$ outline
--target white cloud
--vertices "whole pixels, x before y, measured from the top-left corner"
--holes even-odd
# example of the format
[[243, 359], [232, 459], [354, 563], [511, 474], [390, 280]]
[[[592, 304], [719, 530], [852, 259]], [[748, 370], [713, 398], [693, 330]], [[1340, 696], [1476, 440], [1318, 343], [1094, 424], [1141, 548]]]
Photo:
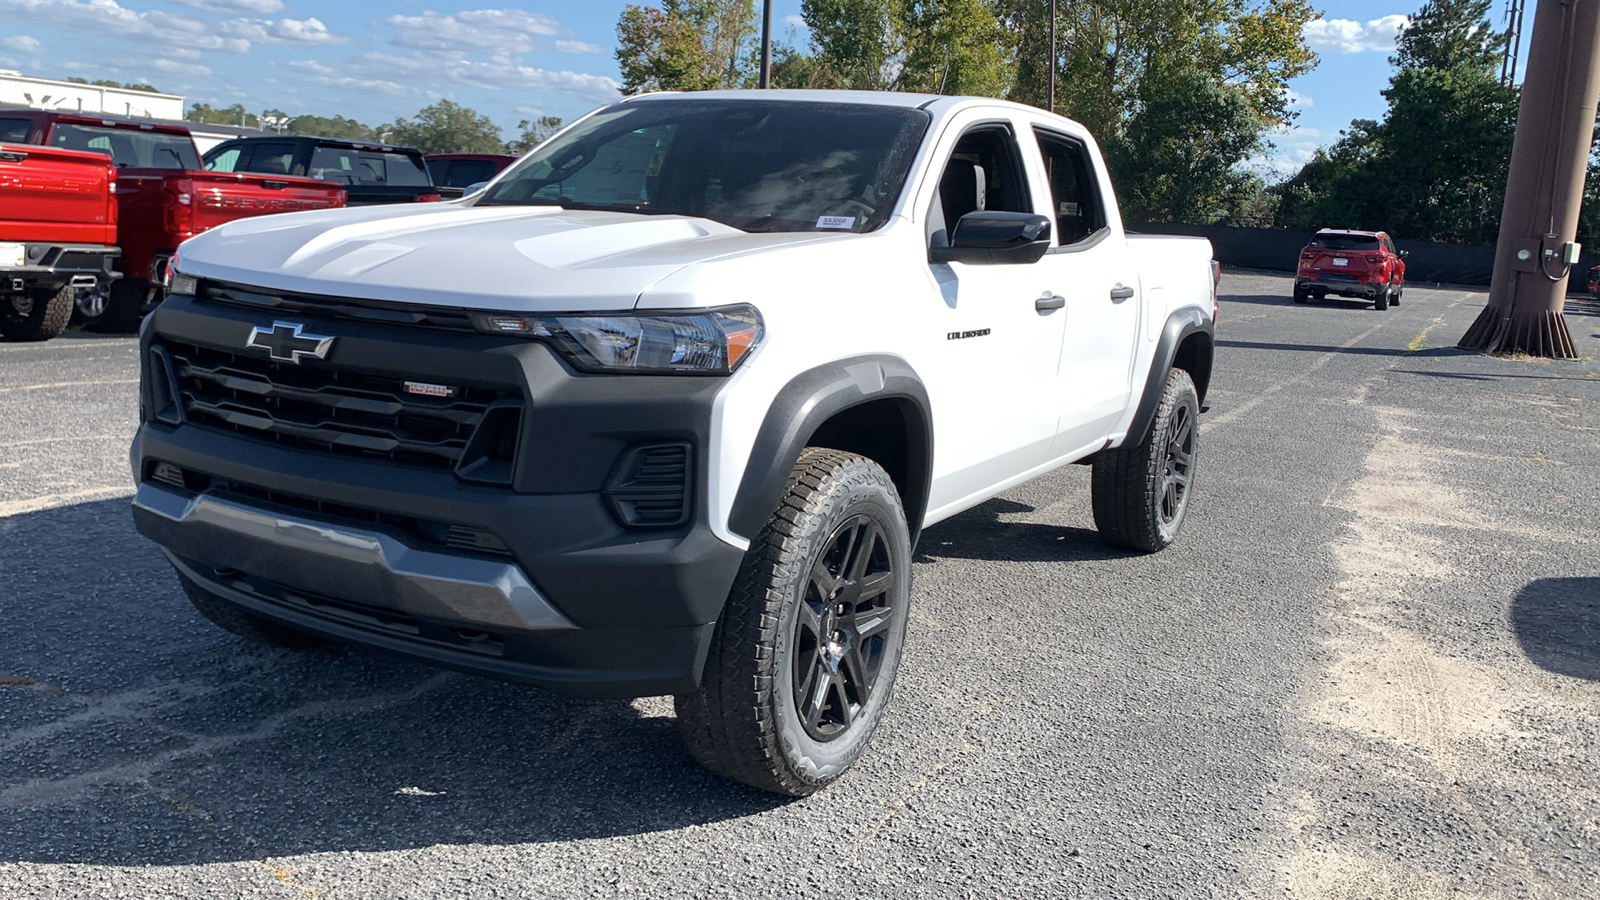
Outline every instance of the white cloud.
[[563, 70], [546, 70], [502, 59], [484, 62], [464, 59], [457, 55], [426, 53], [404, 55], [369, 52], [340, 62], [336, 68], [319, 62], [303, 61], [287, 64], [310, 75], [319, 84], [336, 87], [376, 90], [384, 93], [414, 95], [429, 94], [448, 87], [470, 87], [501, 91], [560, 92], [597, 103], [614, 102], [620, 95], [618, 83], [610, 77]]
[[1346, 19], [1318, 19], [1306, 24], [1304, 28], [1304, 36], [1308, 45], [1314, 50], [1338, 53], [1357, 53], [1366, 51], [1389, 52], [1395, 50], [1396, 38], [1408, 23], [1408, 16], [1392, 14], [1363, 23]]
[[15, 36], [0, 37], [0, 49], [26, 54], [37, 54], [42, 52], [43, 44], [36, 39], [26, 35], [13, 35]]
[[1269, 183], [1279, 182], [1293, 176], [1308, 162], [1312, 159], [1321, 145], [1322, 133], [1314, 128], [1299, 126], [1282, 126], [1269, 131], [1270, 144], [1267, 150], [1248, 159], [1243, 164], [1244, 168], [1253, 171]]
[[208, 11], [240, 13], [268, 14], [280, 11], [284, 8], [283, 0], [174, 0], [174, 2], [194, 8]]
[[137, 12], [122, 6], [115, 0], [0, 0], [0, 21], [11, 23], [32, 23], [61, 30], [110, 35], [126, 39], [152, 38], [164, 43], [175, 41], [198, 50], [217, 50], [241, 54], [249, 49], [249, 41], [217, 36], [215, 26], [192, 18], [161, 11]]
[[1291, 89], [1285, 89], [1284, 93], [1287, 106], [1293, 109], [1302, 109], [1311, 108], [1314, 104], [1313, 100], [1310, 96], [1302, 94]]
[[557, 40], [554, 45], [558, 51], [566, 53], [605, 53], [605, 48], [599, 45], [587, 42], [571, 40]]
[[228, 35], [260, 43], [342, 44], [348, 41], [346, 37], [329, 31], [319, 19], [312, 17], [304, 20], [282, 19], [276, 21], [257, 19], [236, 19], [222, 24], [222, 31]]
[[459, 51], [489, 53], [498, 52], [525, 52], [533, 48], [533, 36], [554, 36], [563, 32], [558, 22], [547, 15], [511, 9], [465, 10], [451, 15], [428, 11], [416, 16], [392, 15], [383, 21], [394, 28], [394, 34], [389, 41], [393, 45], [410, 49]]

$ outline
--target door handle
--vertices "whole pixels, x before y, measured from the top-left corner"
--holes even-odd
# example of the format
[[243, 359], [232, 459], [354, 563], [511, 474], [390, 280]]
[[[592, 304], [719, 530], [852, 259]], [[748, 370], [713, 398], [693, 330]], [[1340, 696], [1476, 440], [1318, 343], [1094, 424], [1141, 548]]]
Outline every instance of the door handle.
[[1047, 293], [1035, 301], [1036, 310], [1042, 313], [1048, 312], [1063, 308], [1066, 303], [1065, 298], [1059, 295]]
[[1135, 296], [1135, 289], [1119, 283], [1110, 290], [1110, 298], [1114, 301], [1119, 301], [1129, 299]]

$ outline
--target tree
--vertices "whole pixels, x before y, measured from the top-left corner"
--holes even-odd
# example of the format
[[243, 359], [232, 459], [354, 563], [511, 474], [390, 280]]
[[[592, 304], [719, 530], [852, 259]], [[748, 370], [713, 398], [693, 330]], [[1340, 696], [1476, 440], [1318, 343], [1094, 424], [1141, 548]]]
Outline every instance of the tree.
[[[1287, 82], [1314, 67], [1317, 58], [1304, 43], [1303, 28], [1315, 15], [1308, 0], [1210, 0], [1180, 3], [1169, 0], [1058, 0], [1057, 46], [1048, 45], [1048, 6], [1040, 0], [994, 0], [996, 10], [1017, 43], [1015, 73], [1010, 99], [1042, 106], [1046, 102], [1050, 56], [1054, 53], [1059, 68], [1055, 110], [1086, 124], [1104, 146], [1118, 185], [1142, 185], [1133, 197], [1123, 196], [1125, 215], [1133, 221], [1148, 217], [1189, 220], [1241, 213], [1235, 202], [1249, 194], [1249, 179], [1237, 173], [1238, 165], [1262, 148], [1269, 129], [1292, 121]], [[1183, 107], [1191, 95], [1205, 112], [1196, 122], [1184, 122]]]
[[74, 76], [64, 79], [68, 82], [88, 85], [109, 87], [137, 91], [153, 93], [162, 93], [151, 84], [143, 83], [123, 83], [108, 79], [88, 80], [81, 77]]
[[216, 108], [203, 103], [193, 103], [185, 114], [185, 120], [205, 124], [223, 124], [244, 127], [260, 127], [259, 117], [247, 111], [241, 102], [225, 108]]
[[414, 120], [401, 118], [376, 130], [387, 135], [386, 140], [391, 143], [416, 148], [426, 154], [443, 153], [502, 153], [506, 148], [499, 129], [487, 116], [443, 98], [436, 103], [419, 110]]
[[563, 126], [563, 120], [559, 117], [545, 115], [533, 120], [521, 120], [518, 124], [520, 136], [507, 144], [506, 152], [521, 156], [556, 133]]
[[357, 140], [375, 140], [377, 135], [374, 129], [355, 120], [340, 116], [325, 117], [313, 115], [300, 115], [292, 118], [284, 130], [287, 134]]
[[1282, 223], [1304, 229], [1330, 226], [1385, 230], [1398, 237], [1457, 242], [1486, 242], [1497, 229], [1515, 127], [1517, 91], [1498, 82], [1498, 67], [1506, 36], [1494, 31], [1487, 19], [1491, 0], [1428, 0], [1399, 37], [1393, 63], [1398, 67], [1384, 95], [1390, 106], [1382, 122], [1356, 122], [1326, 153], [1320, 154], [1280, 188]]
[[752, 0], [664, 0], [660, 8], [630, 4], [623, 9], [617, 25], [618, 48], [615, 53], [623, 78], [623, 94], [662, 90], [705, 90], [742, 87], [751, 79], [751, 42], [758, 29]]

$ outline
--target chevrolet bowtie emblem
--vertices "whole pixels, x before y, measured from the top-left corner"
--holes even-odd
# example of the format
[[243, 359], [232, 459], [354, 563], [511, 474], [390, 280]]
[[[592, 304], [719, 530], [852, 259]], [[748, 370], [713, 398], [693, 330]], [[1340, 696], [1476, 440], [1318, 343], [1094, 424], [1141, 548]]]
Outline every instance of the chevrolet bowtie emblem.
[[257, 326], [252, 330], [246, 343], [246, 348], [266, 350], [273, 360], [297, 364], [301, 362], [302, 357], [326, 358], [335, 337], [306, 333], [302, 323], [276, 321], [269, 327]]

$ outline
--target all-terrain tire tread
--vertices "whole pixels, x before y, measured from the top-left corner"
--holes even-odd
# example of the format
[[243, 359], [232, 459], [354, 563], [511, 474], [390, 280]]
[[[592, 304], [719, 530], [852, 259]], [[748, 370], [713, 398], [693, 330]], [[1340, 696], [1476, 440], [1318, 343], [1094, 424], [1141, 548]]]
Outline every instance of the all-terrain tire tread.
[[680, 729], [692, 757], [712, 773], [756, 788], [796, 796], [810, 795], [824, 786], [795, 777], [783, 763], [777, 725], [771, 713], [772, 678], [765, 664], [772, 654], [784, 600], [773, 586], [792, 583], [795, 568], [808, 562], [793, 551], [808, 544], [809, 530], [817, 528], [829, 496], [828, 481], [880, 483], [895, 496], [893, 483], [879, 466], [864, 456], [826, 448], [811, 447], [804, 449], [786, 484], [779, 506], [752, 542], [741, 565], [711, 642], [701, 690], [674, 698]]
[[1091, 480], [1091, 504], [1096, 528], [1107, 542], [1120, 547], [1153, 553], [1166, 547], [1154, 511], [1165, 462], [1165, 448], [1162, 444], [1170, 417], [1179, 397], [1194, 390], [1191, 377], [1184, 369], [1169, 370], [1155, 416], [1144, 439], [1135, 445], [1103, 451], [1094, 457]]
[[34, 302], [35, 313], [26, 321], [18, 322], [13, 320], [0, 325], [6, 338], [19, 341], [44, 341], [58, 336], [67, 326], [74, 308], [74, 289], [69, 285], [63, 285], [53, 295], [37, 297]]

